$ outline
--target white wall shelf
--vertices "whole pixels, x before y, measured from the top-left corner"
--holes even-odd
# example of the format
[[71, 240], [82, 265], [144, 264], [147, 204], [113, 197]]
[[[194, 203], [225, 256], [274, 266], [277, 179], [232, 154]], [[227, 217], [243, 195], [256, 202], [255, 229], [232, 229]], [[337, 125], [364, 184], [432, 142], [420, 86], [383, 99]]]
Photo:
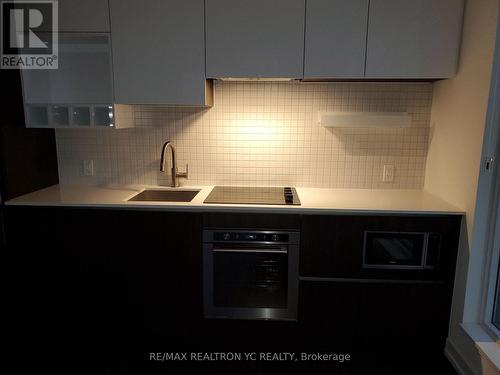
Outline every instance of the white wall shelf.
[[326, 127], [343, 128], [354, 127], [358, 128], [367, 127], [389, 127], [393, 128], [400, 127], [409, 127], [411, 124], [411, 116], [406, 112], [318, 112], [318, 121], [321, 126]]

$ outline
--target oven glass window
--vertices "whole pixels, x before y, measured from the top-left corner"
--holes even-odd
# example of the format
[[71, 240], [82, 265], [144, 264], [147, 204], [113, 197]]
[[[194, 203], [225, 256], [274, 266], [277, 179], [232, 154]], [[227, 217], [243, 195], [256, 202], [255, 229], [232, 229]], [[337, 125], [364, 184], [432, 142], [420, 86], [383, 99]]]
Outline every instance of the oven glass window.
[[424, 243], [424, 234], [418, 233], [401, 233], [379, 232], [366, 232], [365, 265], [410, 266], [422, 266], [422, 259]]
[[288, 274], [287, 253], [258, 251], [254, 252], [245, 248], [245, 251], [227, 251], [220, 252], [214, 251], [213, 264], [214, 268], [213, 293], [214, 307], [250, 308], [287, 308], [287, 299], [288, 289], [287, 284]]

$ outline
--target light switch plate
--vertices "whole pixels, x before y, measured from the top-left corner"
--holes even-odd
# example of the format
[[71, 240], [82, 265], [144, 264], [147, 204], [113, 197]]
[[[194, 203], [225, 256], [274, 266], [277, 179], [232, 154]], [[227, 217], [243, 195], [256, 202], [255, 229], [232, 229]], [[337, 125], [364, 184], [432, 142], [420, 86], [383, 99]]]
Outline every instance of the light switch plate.
[[394, 180], [394, 165], [387, 164], [383, 166], [382, 182], [393, 182]]
[[93, 176], [94, 174], [94, 165], [93, 160], [84, 160], [83, 163], [83, 172], [85, 176]]

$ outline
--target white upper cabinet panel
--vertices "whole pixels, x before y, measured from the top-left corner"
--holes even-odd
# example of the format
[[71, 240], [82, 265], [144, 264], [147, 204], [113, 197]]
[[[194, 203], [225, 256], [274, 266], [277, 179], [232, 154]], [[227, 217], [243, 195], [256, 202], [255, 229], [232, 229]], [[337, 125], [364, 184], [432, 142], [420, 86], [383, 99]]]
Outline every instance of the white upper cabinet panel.
[[204, 0], [110, 0], [115, 102], [125, 104], [206, 105], [205, 56], [204, 31]]
[[368, 17], [368, 0], [307, 0], [305, 44], [304, 73], [304, 79], [339, 78], [364, 78], [366, 41]]
[[109, 34], [103, 34], [93, 33], [89, 34], [67, 33], [60, 33], [59, 38], [59, 56], [58, 69], [39, 69], [31, 70], [25, 69], [21, 71], [22, 75], [24, 98], [25, 103], [30, 104], [36, 103], [43, 104], [67, 103], [76, 104], [109, 104], [113, 102], [112, 88], [111, 57]]
[[240, 78], [302, 78], [303, 72], [304, 25], [305, 17], [305, 0], [206, 0], [206, 73], [209, 78], [235, 77]]
[[[109, 9], [108, 0], [58, 0], [58, 17], [59, 31], [64, 32], [110, 32], [109, 19]], [[41, 31], [52, 31], [50, 30], [44, 30], [42, 26]]]
[[112, 74], [110, 37], [109, 33], [59, 33], [59, 44], [58, 69], [21, 69], [25, 109], [26, 127], [47, 127], [52, 128], [65, 127], [123, 127], [114, 120]]
[[109, 7], [108, 0], [59, 0], [59, 30], [62, 31], [95, 32], [110, 32], [109, 19]]
[[456, 72], [462, 25], [463, 0], [370, 0], [366, 65], [366, 78], [396, 78], [410, 79], [445, 78], [454, 76]]

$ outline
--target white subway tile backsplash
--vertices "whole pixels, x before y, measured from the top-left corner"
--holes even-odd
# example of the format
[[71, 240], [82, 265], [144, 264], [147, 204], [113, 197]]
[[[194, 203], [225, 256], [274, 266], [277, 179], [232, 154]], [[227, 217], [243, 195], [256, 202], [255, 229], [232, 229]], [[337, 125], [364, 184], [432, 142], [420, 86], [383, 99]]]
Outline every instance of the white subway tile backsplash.
[[[209, 109], [156, 106], [133, 106], [134, 128], [117, 130], [105, 129], [56, 129], [60, 183], [97, 184], [168, 184], [168, 177], [159, 172], [159, 159], [162, 144], [168, 139], [176, 145], [179, 169], [183, 170], [188, 162], [190, 178], [180, 183], [192, 185], [223, 184], [256, 185], [291, 185], [308, 187], [417, 189], [423, 187], [432, 97], [432, 84], [421, 83], [280, 83], [216, 82], [214, 107]], [[316, 120], [321, 111], [409, 112], [412, 119], [410, 128], [349, 128], [337, 129], [321, 127]], [[394, 164], [395, 174], [393, 182], [382, 182], [383, 164]], [[82, 160], [94, 159], [94, 176], [85, 176], [81, 167]]]

